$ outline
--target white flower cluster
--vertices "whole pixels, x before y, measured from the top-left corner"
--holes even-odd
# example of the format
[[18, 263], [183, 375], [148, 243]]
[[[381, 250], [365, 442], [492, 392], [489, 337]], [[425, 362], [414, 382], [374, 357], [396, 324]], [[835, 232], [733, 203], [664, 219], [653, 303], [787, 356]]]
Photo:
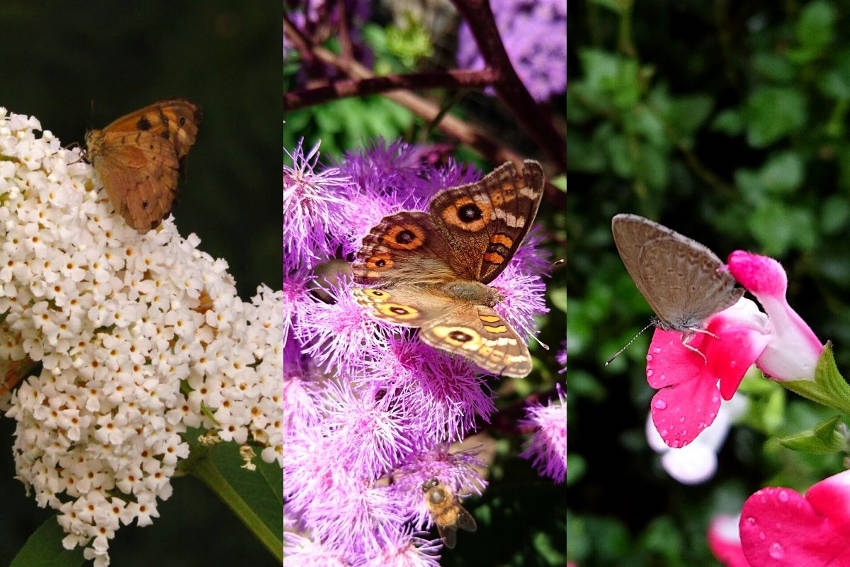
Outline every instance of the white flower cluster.
[[67, 548], [87, 545], [85, 556], [97, 565], [109, 565], [108, 544], [121, 524], [147, 525], [157, 516], [157, 501], [169, 498], [178, 462], [188, 456], [189, 446], [182, 436], [189, 427], [205, 427], [227, 441], [261, 446], [263, 461], [282, 463], [282, 294], [262, 287], [250, 304], [239, 300], [226, 263], [198, 250], [198, 236], [181, 238], [171, 220], [143, 235], [130, 228], [114, 211], [90, 166], [80, 159], [80, 149], [66, 150], [49, 131], [42, 132], [38, 120], [0, 110], [0, 367], [7, 370], [35, 366], [36, 373], [10, 392], [0, 381], [0, 406], [17, 422], [14, 449], [17, 477], [33, 491], [37, 504], [57, 509]]

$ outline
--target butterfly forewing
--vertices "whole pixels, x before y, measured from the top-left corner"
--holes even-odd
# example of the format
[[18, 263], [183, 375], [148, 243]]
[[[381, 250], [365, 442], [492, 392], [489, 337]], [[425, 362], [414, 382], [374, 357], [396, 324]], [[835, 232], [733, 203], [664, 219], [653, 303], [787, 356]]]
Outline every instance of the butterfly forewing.
[[507, 161], [477, 182], [443, 190], [428, 205], [436, 225], [450, 245], [449, 263], [460, 275], [488, 284], [503, 271], [533, 223], [543, 194], [544, 177], [541, 165], [537, 161], [525, 160], [522, 173], [517, 170], [513, 163]]
[[726, 271], [717, 271], [722, 265], [721, 260], [707, 247], [668, 228], [637, 215], [621, 214], [612, 218], [612, 230], [619, 255], [636, 286], [658, 317], [663, 327], [683, 331], [699, 327], [704, 319], [734, 304], [743, 295], [743, 289], [737, 288], [734, 278]]

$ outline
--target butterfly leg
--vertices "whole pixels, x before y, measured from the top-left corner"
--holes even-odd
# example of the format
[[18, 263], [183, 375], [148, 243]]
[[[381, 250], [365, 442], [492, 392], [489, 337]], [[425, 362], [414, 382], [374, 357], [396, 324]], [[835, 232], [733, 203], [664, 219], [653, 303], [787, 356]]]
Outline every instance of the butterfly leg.
[[707, 366], [707, 359], [704, 353], [695, 347], [691, 346], [688, 341], [694, 336], [696, 332], [703, 332], [718, 338], [710, 332], [702, 330], [697, 329], [693, 330], [690, 330], [682, 334], [682, 345], [687, 349], [701, 356]]

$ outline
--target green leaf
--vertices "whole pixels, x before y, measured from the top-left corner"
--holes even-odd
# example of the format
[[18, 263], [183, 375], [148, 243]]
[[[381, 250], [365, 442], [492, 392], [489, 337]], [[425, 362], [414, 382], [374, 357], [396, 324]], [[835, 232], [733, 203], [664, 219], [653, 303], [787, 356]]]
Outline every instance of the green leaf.
[[809, 62], [823, 55], [833, 40], [835, 19], [835, 10], [831, 3], [821, 0], [817, 0], [807, 3], [802, 10], [796, 26], [796, 37], [800, 47], [788, 51], [789, 59], [801, 63]]
[[70, 551], [63, 548], [61, 542], [66, 535], [57, 522], [57, 517], [54, 515], [49, 518], [34, 532], [30, 536], [10, 564], [10, 567], [72, 567], [85, 564], [81, 547]]
[[814, 380], [802, 380], [786, 382], [780, 382], [784, 387], [802, 396], [850, 415], [850, 387], [838, 371], [832, 352], [832, 344], [828, 341], [816, 365]]
[[790, 133], [799, 130], [805, 125], [807, 117], [806, 101], [802, 94], [796, 88], [770, 87], [761, 87], [756, 89], [748, 99], [745, 106], [745, 117], [747, 125], [747, 137], [749, 144], [755, 147], [764, 147], [776, 141]]
[[802, 159], [796, 152], [787, 151], [772, 155], [762, 168], [760, 175], [760, 181], [767, 191], [774, 193], [789, 193], [800, 187], [803, 181], [804, 173], [804, 163]]
[[741, 114], [738, 110], [729, 109], [720, 112], [711, 124], [711, 129], [722, 132], [730, 136], [738, 136], [744, 129], [744, 120]]
[[282, 471], [276, 462], [269, 464], [256, 457], [253, 461], [257, 468], [253, 472], [242, 468], [244, 462], [239, 454], [239, 446], [235, 443], [221, 443], [211, 450], [200, 446], [189, 436], [193, 454], [198, 454], [197, 458], [190, 458], [188, 472], [206, 484], [240, 519], [275, 557], [282, 560], [282, 536], [283, 530], [281, 510], [282, 502]]
[[794, 247], [804, 250], [810, 250], [816, 245], [818, 238], [818, 233], [815, 226], [813, 212], [807, 208], [799, 208], [781, 201], [767, 201], [758, 207], [747, 219], [747, 226], [750, 232], [760, 243], [765, 254], [773, 256], [783, 256], [790, 248]]
[[586, 49], [581, 51], [579, 55], [584, 73], [582, 81], [589, 90], [588, 96], [609, 100], [617, 107], [621, 109], [630, 109], [640, 100], [641, 90], [639, 75], [639, 67], [637, 62], [606, 51], [591, 49]]
[[692, 95], [678, 97], [672, 100], [667, 122], [673, 127], [680, 136], [692, 136], [706, 120], [710, 114], [713, 108], [713, 101], [711, 97], [707, 95]]
[[841, 416], [835, 416], [812, 429], [798, 433], [778, 440], [784, 446], [794, 450], [817, 454], [828, 454], [840, 451], [844, 448], [845, 444], [844, 436], [836, 429], [841, 421]]
[[755, 54], [753, 58], [753, 69], [765, 78], [777, 82], [789, 82], [796, 76], [796, 68], [784, 55], [772, 52], [766, 52], [762, 51]]
[[549, 295], [550, 303], [557, 309], [565, 313], [567, 312], [567, 291], [565, 287], [556, 287], [549, 290]]

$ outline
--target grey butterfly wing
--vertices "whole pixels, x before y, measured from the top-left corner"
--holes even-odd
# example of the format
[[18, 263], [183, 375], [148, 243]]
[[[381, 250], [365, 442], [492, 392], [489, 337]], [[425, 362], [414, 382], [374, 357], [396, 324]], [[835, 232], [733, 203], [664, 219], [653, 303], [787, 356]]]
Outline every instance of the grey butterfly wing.
[[458, 304], [441, 316], [423, 324], [419, 334], [421, 340], [430, 346], [463, 356], [491, 374], [519, 378], [523, 378], [529, 374], [532, 368], [532, 362], [526, 344], [511, 327], [491, 308], [481, 305], [467, 304]]
[[718, 271], [723, 262], [707, 247], [668, 228], [637, 215], [621, 214], [612, 218], [612, 231], [619, 254], [634, 283], [659, 318], [662, 327], [683, 331], [699, 327], [703, 320], [737, 302], [744, 292], [727, 271]]

